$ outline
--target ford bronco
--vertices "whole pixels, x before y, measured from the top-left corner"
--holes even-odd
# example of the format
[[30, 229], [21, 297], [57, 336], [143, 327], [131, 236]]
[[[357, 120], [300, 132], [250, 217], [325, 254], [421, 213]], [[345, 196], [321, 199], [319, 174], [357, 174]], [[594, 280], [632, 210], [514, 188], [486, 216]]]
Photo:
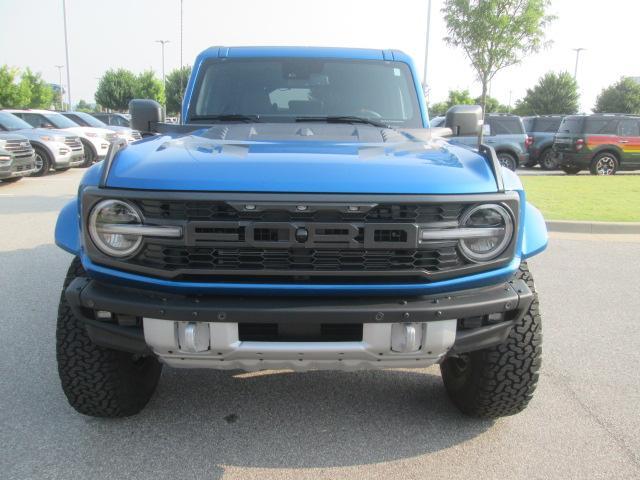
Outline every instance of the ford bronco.
[[420, 82], [410, 58], [398, 51], [320, 48], [213, 48], [198, 55], [186, 91], [179, 125], [165, 124], [162, 106], [150, 100], [131, 101], [132, 127], [150, 136], [128, 145], [122, 140], [113, 143], [104, 161], [91, 167], [82, 179], [77, 198], [63, 208], [56, 225], [56, 243], [74, 256], [64, 282], [57, 322], [57, 358], [62, 387], [70, 404], [81, 413], [105, 418], [136, 414], [147, 404], [157, 385], [163, 365], [183, 368], [330, 370], [424, 367], [439, 363], [447, 394], [463, 413], [484, 418], [514, 414], [525, 408], [536, 387], [541, 359], [541, 322], [534, 282], [525, 260], [545, 249], [548, 237], [541, 213], [528, 203], [517, 175], [502, 167], [492, 147], [455, 145], [445, 137], [478, 135], [483, 116], [479, 106], [456, 106], [447, 113], [445, 128], [430, 129]]

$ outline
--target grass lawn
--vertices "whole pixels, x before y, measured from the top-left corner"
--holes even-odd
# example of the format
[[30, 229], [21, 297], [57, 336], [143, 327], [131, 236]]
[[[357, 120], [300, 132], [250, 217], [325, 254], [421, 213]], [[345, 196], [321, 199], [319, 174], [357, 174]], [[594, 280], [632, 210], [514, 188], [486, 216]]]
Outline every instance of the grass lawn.
[[541, 210], [547, 220], [556, 220], [602, 221], [619, 222], [640, 222], [640, 176], [620, 176], [602, 177], [579, 175], [581, 176], [522, 176], [521, 179], [526, 191], [527, 200]]

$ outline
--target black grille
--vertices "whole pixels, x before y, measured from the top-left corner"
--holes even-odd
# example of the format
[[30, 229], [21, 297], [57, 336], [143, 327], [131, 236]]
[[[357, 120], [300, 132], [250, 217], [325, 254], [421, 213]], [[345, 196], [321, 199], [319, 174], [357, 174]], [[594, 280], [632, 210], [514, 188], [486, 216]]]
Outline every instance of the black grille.
[[147, 244], [146, 248], [133, 260], [140, 265], [166, 271], [186, 270], [199, 271], [211, 273], [242, 270], [253, 271], [361, 272], [372, 271], [402, 271], [407, 272], [424, 270], [437, 272], [457, 267], [462, 263], [455, 246], [443, 247], [432, 250], [362, 250], [340, 249], [291, 249], [223, 248], [168, 246], [157, 244]]
[[397, 204], [381, 204], [366, 212], [315, 211], [307, 212], [269, 211], [238, 211], [230, 205], [223, 202], [197, 202], [142, 200], [139, 205], [145, 217], [192, 221], [221, 221], [244, 220], [277, 221], [360, 221], [383, 222], [406, 222], [425, 223], [457, 220], [465, 205], [458, 203], [435, 205]]

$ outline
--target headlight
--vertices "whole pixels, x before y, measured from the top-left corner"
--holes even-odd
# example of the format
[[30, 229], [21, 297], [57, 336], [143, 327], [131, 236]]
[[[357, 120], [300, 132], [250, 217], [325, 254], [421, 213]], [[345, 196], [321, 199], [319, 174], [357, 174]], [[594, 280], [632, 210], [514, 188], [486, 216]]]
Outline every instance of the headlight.
[[[135, 208], [123, 201], [111, 199], [99, 202], [93, 209], [89, 218], [89, 232], [92, 240], [102, 252], [115, 257], [127, 257], [137, 250], [142, 241], [142, 235], [118, 233], [124, 231], [135, 231], [135, 226], [142, 226], [141, 216]], [[134, 228], [121, 229], [126, 226]]]
[[45, 135], [43, 136], [38, 137], [43, 141], [64, 143], [65, 139], [65, 137], [58, 137]]
[[477, 205], [464, 213], [460, 221], [460, 227], [465, 231], [466, 235], [461, 235], [459, 245], [461, 251], [466, 258], [475, 262], [482, 262], [492, 260], [505, 251], [512, 239], [514, 230], [512, 217], [508, 210], [500, 205], [494, 204]]
[[93, 132], [87, 132], [86, 135], [88, 137], [99, 137], [103, 136], [103, 135]]

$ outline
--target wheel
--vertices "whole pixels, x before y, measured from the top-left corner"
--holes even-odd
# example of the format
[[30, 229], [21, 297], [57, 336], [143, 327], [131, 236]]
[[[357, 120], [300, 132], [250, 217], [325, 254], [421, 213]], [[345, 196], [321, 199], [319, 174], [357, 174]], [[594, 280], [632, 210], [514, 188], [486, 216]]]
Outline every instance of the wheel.
[[500, 164], [505, 167], [513, 171], [515, 171], [518, 165], [517, 160], [512, 154], [505, 152], [499, 152], [497, 155]]
[[574, 175], [580, 172], [581, 168], [579, 167], [573, 167], [565, 166], [560, 168], [567, 174], [572, 175]]
[[81, 168], [87, 168], [93, 164], [96, 157], [96, 155], [93, 148], [87, 140], [81, 139], [84, 151], [84, 162], [78, 166]]
[[552, 149], [548, 148], [541, 153], [539, 162], [542, 169], [547, 170], [554, 170], [558, 169], [558, 164], [556, 158], [553, 154]]
[[70, 405], [81, 414], [97, 417], [123, 417], [135, 414], [142, 410], [152, 396], [158, 382], [162, 366], [154, 356], [141, 356], [100, 347], [92, 343], [81, 320], [77, 319], [67, 303], [64, 291], [71, 281], [77, 277], [86, 275], [77, 256], [72, 262], [67, 273], [59, 306], [56, 333], [56, 352], [59, 374], [63, 390]]
[[24, 177], [19, 176], [18, 177], [14, 177], [2, 179], [1, 178], [0, 182], [9, 183], [14, 183], [22, 179]]
[[498, 346], [446, 358], [441, 365], [441, 372], [445, 387], [453, 403], [464, 413], [471, 416], [483, 418], [494, 418], [516, 414], [526, 408], [537, 386], [541, 361], [541, 345], [542, 341], [541, 322], [537, 295], [535, 292], [533, 279], [526, 263], [522, 263], [519, 270], [514, 277], [525, 281], [534, 293], [533, 302], [521, 321], [513, 327], [507, 340]]
[[36, 171], [30, 174], [31, 177], [38, 177], [48, 175], [52, 165], [52, 162], [48, 152], [44, 149], [39, 146], [34, 147], [35, 155], [35, 161]]
[[604, 176], [609, 175], [614, 175], [618, 169], [619, 165], [619, 161], [615, 155], [609, 152], [603, 152], [603, 153], [596, 155], [592, 161], [590, 168], [591, 174]]

